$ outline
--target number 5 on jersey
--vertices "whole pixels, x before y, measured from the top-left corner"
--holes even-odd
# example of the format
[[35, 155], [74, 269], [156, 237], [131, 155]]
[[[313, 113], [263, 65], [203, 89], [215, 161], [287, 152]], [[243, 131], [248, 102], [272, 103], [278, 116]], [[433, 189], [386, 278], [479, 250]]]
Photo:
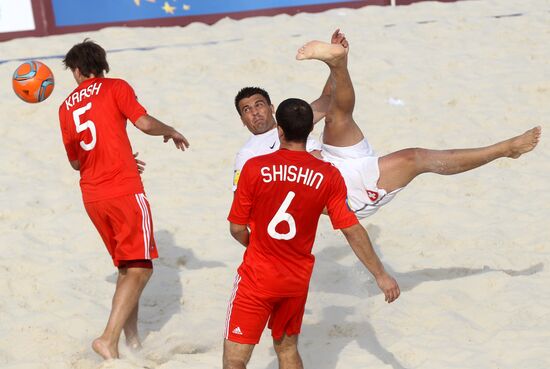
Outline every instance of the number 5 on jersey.
[[[289, 240], [295, 237], [296, 233], [296, 226], [295, 221], [291, 214], [286, 212], [295, 196], [294, 192], [290, 191], [287, 195], [285, 199], [280, 207], [268, 225], [267, 231], [270, 236], [275, 239], [280, 240]], [[283, 222], [287, 222], [289, 227], [289, 231], [284, 234], [278, 233], [276, 230], [276, 226]]]
[[92, 103], [90, 102], [84, 106], [73, 111], [73, 120], [75, 124], [77, 133], [81, 133], [87, 129], [89, 129], [93, 140], [89, 143], [85, 143], [84, 141], [80, 141], [80, 145], [83, 150], [88, 151], [92, 150], [96, 144], [96, 131], [95, 124], [90, 120], [84, 121], [86, 122], [81, 123], [80, 119], [82, 115], [92, 108]]

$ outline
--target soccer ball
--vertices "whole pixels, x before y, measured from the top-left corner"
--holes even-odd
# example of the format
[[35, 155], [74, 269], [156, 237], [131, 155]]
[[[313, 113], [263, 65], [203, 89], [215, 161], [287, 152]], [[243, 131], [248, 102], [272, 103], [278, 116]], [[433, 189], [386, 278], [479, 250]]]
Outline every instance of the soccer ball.
[[53, 90], [54, 86], [54, 79], [53, 74], [49, 68], [41, 62], [32, 60], [21, 64], [15, 71], [13, 75], [12, 82], [13, 89], [16, 95], [24, 101], [30, 103], [37, 103], [42, 101], [49, 97]]

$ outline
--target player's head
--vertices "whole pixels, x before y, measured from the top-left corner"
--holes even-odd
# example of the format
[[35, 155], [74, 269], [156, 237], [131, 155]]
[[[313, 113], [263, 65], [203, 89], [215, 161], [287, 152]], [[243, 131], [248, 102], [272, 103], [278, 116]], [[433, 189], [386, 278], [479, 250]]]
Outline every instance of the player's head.
[[303, 100], [295, 98], [290, 98], [283, 101], [277, 108], [276, 113], [277, 124], [282, 130], [286, 141], [297, 142], [306, 142], [308, 136], [313, 129], [313, 112], [311, 106]]
[[245, 87], [239, 91], [235, 98], [235, 106], [240, 116], [243, 123], [248, 129], [252, 133], [256, 135], [264, 133], [272, 129], [277, 125], [273, 116], [274, 112], [274, 108], [272, 104], [268, 93], [263, 89], [256, 87]]
[[68, 51], [63, 61], [65, 67], [70, 69], [79, 83], [77, 76], [81, 76], [85, 78], [89, 78], [93, 76], [100, 77], [109, 71], [109, 66], [106, 57], [106, 52], [102, 47], [89, 39], [85, 39], [83, 42], [75, 45]]

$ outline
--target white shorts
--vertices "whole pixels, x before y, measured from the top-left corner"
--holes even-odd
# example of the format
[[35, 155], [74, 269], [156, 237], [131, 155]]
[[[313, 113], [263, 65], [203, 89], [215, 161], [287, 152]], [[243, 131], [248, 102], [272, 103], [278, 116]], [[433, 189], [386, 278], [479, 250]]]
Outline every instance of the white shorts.
[[365, 137], [363, 140], [356, 144], [351, 146], [341, 147], [333, 146], [322, 143], [323, 157], [328, 156], [329, 158], [340, 159], [345, 159], [360, 158], [368, 156], [371, 157], [377, 156], [369, 143]]
[[373, 155], [373, 151], [366, 139], [355, 145], [347, 147], [337, 147], [323, 144], [322, 154], [325, 161], [329, 162], [337, 167], [345, 181], [348, 193], [348, 206], [356, 215], [360, 219], [364, 218], [373, 214], [382, 206], [390, 202], [402, 188], [393, 191], [388, 193], [383, 189], [377, 187], [380, 174], [378, 161], [379, 157]]

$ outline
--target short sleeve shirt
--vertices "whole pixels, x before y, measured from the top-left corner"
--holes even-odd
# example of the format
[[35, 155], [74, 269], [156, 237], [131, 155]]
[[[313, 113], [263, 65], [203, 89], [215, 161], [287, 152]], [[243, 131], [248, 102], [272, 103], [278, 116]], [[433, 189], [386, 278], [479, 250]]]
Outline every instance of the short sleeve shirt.
[[311, 253], [319, 218], [324, 208], [327, 208], [334, 229], [346, 228], [358, 223], [356, 216], [350, 211], [346, 204], [346, 189], [344, 181], [336, 168], [314, 157], [306, 152], [284, 150], [251, 159], [244, 165], [228, 219], [232, 223], [250, 226], [250, 241], [238, 272], [243, 279], [265, 293], [276, 296], [296, 296], [307, 292], [315, 257]]
[[64, 100], [59, 109], [59, 118], [63, 141], [69, 161], [79, 160], [80, 164], [80, 184], [84, 202], [98, 201], [124, 195], [143, 192], [143, 187], [126, 130], [127, 119], [133, 123], [142, 116], [146, 114], [146, 110], [139, 103], [131, 86], [125, 81], [120, 79], [100, 78], [92, 78], [83, 82]]

